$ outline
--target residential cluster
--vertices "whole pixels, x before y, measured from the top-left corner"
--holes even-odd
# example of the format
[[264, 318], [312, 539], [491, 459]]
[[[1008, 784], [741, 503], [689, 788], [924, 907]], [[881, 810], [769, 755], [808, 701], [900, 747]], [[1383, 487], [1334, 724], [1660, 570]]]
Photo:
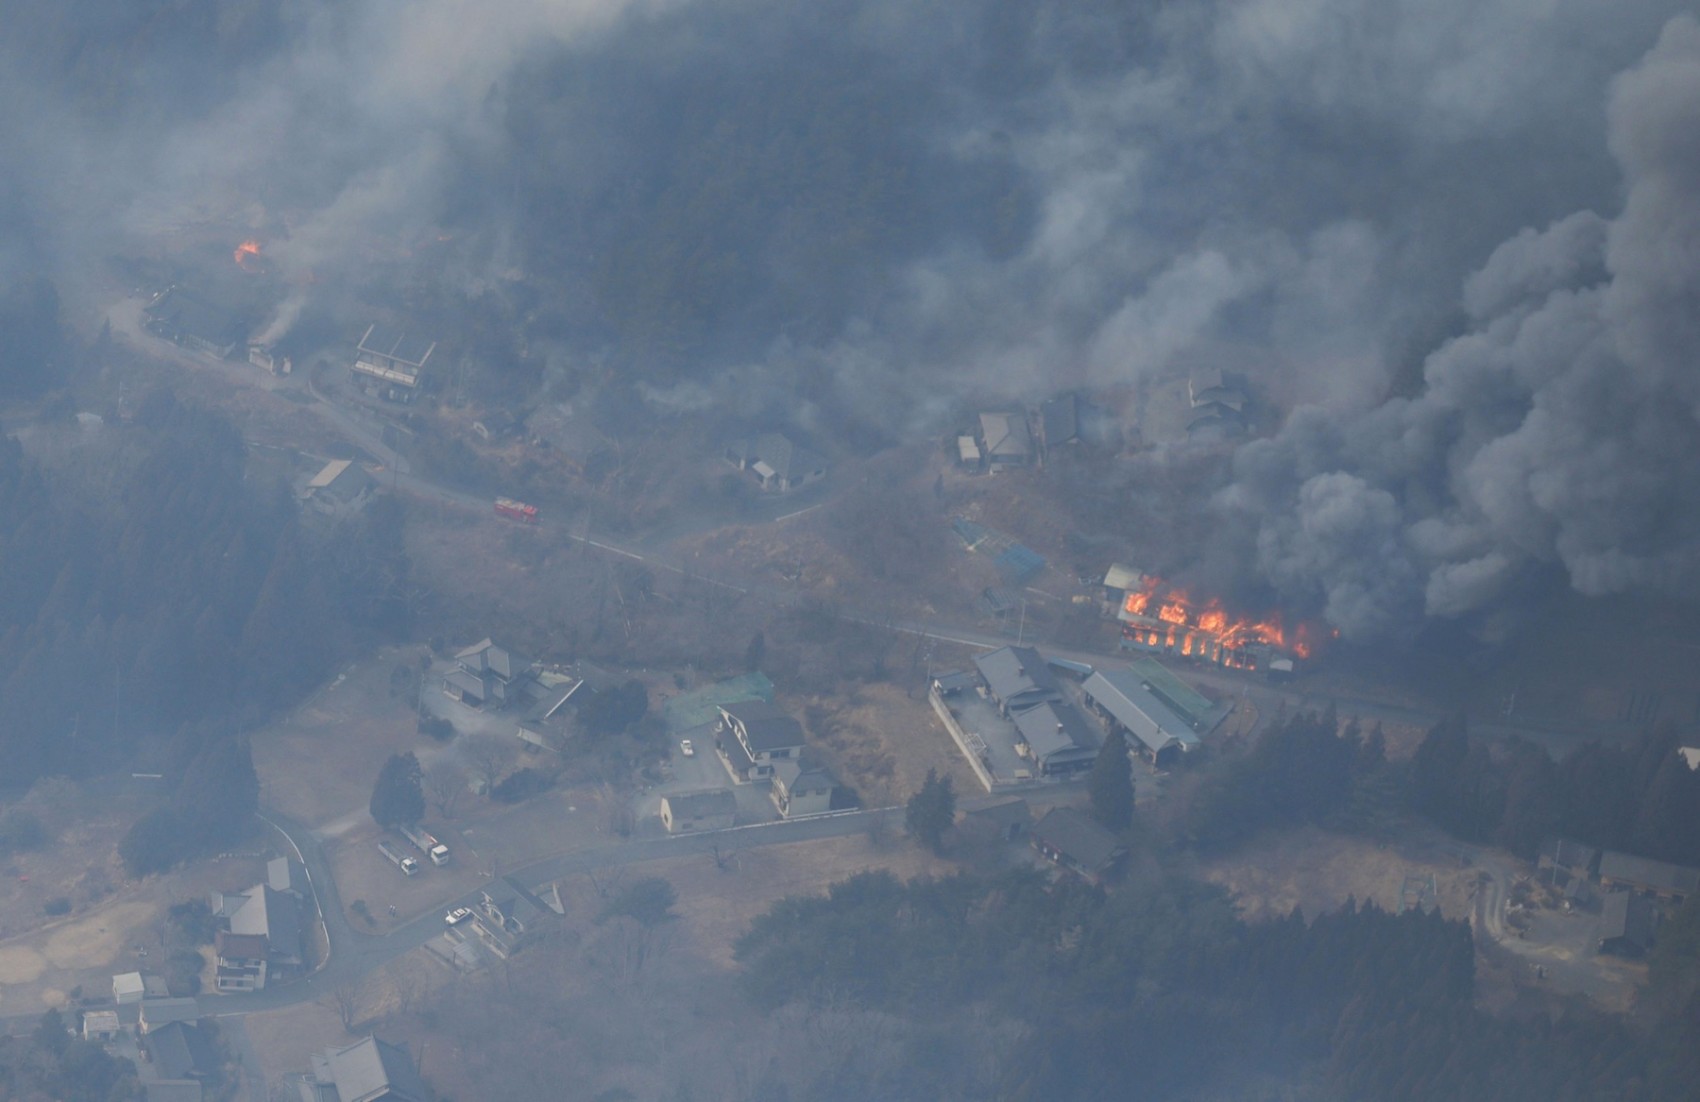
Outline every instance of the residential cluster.
[[1644, 957], [1653, 947], [1667, 908], [1676, 906], [1700, 892], [1700, 870], [1595, 847], [1560, 837], [1550, 837], [1543, 842], [1537, 862], [1538, 874], [1545, 883], [1561, 892], [1566, 909], [1597, 912], [1597, 944], [1600, 952], [1631, 958]]
[[1066, 659], [1047, 659], [1035, 647], [1007, 646], [976, 657], [973, 670], [939, 674], [930, 678], [929, 701], [986, 790], [1067, 777], [1090, 768], [1107, 734], [1118, 730], [1129, 738], [1129, 746], [1156, 768], [1167, 768], [1179, 757], [1196, 749], [1232, 710], [1197, 693], [1151, 657], [1100, 669]]

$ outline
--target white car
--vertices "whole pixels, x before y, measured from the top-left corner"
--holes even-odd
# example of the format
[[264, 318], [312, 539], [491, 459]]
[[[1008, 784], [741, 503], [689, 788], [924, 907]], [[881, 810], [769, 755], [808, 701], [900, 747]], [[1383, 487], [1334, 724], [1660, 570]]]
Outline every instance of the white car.
[[458, 907], [448, 912], [445, 916], [445, 922], [447, 926], [453, 927], [471, 918], [473, 913], [469, 907]]
[[694, 756], [695, 751], [691, 740], [687, 739], [683, 739], [680, 743], [680, 750], [683, 756], [689, 757]]

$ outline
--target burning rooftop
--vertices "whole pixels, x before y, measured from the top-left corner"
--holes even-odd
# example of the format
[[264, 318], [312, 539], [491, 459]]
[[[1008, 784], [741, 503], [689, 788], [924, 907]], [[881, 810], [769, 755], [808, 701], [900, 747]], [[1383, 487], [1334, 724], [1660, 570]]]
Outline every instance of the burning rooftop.
[[1314, 650], [1312, 629], [1305, 623], [1288, 632], [1278, 611], [1258, 619], [1230, 614], [1217, 597], [1201, 601], [1187, 591], [1153, 575], [1144, 575], [1117, 565], [1106, 577], [1106, 586], [1119, 595], [1117, 617], [1122, 623], [1123, 648], [1181, 655], [1232, 668], [1259, 669], [1282, 657], [1310, 658]]

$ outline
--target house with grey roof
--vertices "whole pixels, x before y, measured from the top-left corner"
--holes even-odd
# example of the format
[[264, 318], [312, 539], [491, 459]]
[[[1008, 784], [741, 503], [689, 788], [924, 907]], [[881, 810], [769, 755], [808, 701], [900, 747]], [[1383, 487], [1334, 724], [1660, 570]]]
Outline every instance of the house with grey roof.
[[473, 707], [492, 705], [499, 708], [510, 704], [531, 702], [539, 693], [540, 687], [536, 681], [533, 663], [487, 638], [455, 654], [455, 666], [443, 679], [444, 692], [448, 695]]
[[763, 700], [751, 700], [722, 705], [717, 708], [721, 718], [714, 728], [717, 749], [742, 780], [753, 780], [772, 776], [774, 767], [780, 761], [795, 759], [801, 754], [804, 744], [802, 727], [795, 719], [773, 704]]
[[737, 469], [752, 474], [763, 491], [771, 492], [788, 492], [825, 477], [827, 470], [826, 460], [816, 453], [795, 443], [786, 436], [775, 431], [731, 442], [723, 451], [723, 458]]
[[800, 759], [780, 761], [775, 765], [769, 792], [770, 798], [782, 817], [788, 819], [831, 811], [836, 782], [829, 770], [809, 756]]
[[1048, 812], [1031, 829], [1031, 846], [1049, 860], [1094, 883], [1101, 881], [1125, 855], [1125, 848], [1113, 834], [1078, 810], [1068, 807], [1057, 807]]
[[356, 383], [393, 400], [411, 401], [419, 389], [423, 372], [436, 346], [434, 341], [410, 335], [399, 329], [379, 323], [372, 323], [359, 342], [351, 373]]
[[1041, 776], [1061, 776], [1090, 769], [1103, 740], [1074, 705], [1060, 701], [1045, 701], [1015, 714], [1013, 718], [1017, 730], [1016, 749], [1020, 755], [1034, 762]]
[[736, 799], [732, 791], [723, 788], [666, 794], [662, 797], [660, 815], [663, 824], [669, 833], [683, 833], [727, 829], [734, 825], [737, 811]]
[[1008, 715], [1046, 701], [1061, 701], [1063, 697], [1060, 686], [1050, 666], [1034, 647], [1007, 646], [976, 657], [974, 663], [986, 688], [987, 694], [1003, 714]]
[[299, 1102], [427, 1102], [429, 1096], [410, 1055], [405, 1047], [369, 1036], [346, 1046], [327, 1049], [311, 1058], [312, 1071], [296, 1080]]
[[1133, 738], [1132, 746], [1158, 766], [1165, 766], [1181, 755], [1196, 749], [1202, 744], [1197, 730], [1161, 697], [1133, 669], [1097, 669], [1082, 686], [1087, 701], [1111, 729], [1120, 729]]
[[1695, 894], [1700, 888], [1700, 870], [1613, 851], [1605, 851], [1600, 858], [1598, 875], [1601, 886], [1607, 890], [1626, 889], [1680, 902]]
[[1026, 416], [1023, 412], [1002, 412], [990, 411], [979, 414], [979, 435], [980, 451], [990, 470], [994, 473], [1006, 468], [1028, 466], [1032, 461], [1034, 448]]
[[102, 1043], [113, 1040], [123, 1030], [116, 1010], [90, 1010], [84, 1012], [82, 1026], [83, 1039]]
[[142, 1000], [139, 1018], [139, 1030], [143, 1035], [174, 1022], [194, 1022], [201, 1017], [198, 1000], [193, 997], [167, 997], [163, 998], [146, 998]]

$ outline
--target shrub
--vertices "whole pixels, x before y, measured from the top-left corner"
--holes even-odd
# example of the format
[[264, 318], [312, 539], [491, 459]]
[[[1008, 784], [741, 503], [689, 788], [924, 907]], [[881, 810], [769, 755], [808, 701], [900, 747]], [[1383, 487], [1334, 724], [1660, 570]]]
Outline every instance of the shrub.
[[512, 804], [520, 802], [542, 793], [550, 787], [551, 781], [546, 775], [534, 769], [527, 767], [514, 772], [497, 784], [491, 791], [491, 796], [495, 801]]
[[60, 896], [47, 901], [44, 905], [44, 912], [49, 916], [62, 916], [70, 913], [72, 906], [71, 901], [68, 897]]
[[42, 820], [34, 813], [13, 807], [0, 814], [0, 854], [11, 854], [37, 850], [47, 845], [48, 833]]
[[417, 724], [417, 731], [421, 734], [440, 742], [447, 742], [455, 736], [455, 729], [450, 721], [442, 717], [431, 715], [421, 715]]

